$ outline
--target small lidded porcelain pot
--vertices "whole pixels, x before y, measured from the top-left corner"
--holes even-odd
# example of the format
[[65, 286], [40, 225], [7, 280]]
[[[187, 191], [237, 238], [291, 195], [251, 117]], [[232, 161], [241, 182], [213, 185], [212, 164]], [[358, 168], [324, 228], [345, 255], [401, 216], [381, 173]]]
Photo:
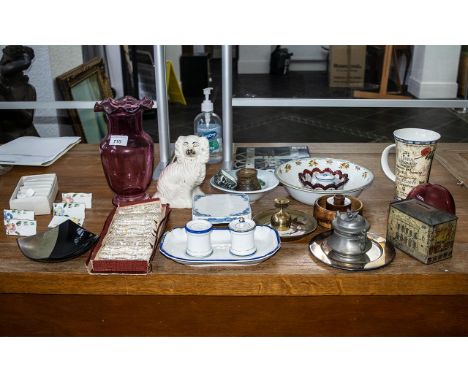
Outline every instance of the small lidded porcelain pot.
[[322, 190], [335, 189], [340, 189], [348, 182], [349, 178], [348, 174], [342, 173], [342, 170], [336, 170], [334, 171], [328, 168], [322, 170], [316, 167], [311, 170], [306, 169], [298, 174], [299, 179], [302, 184], [307, 187], [314, 189]]
[[335, 175], [330, 172], [326, 172], [320, 173], [318, 172], [313, 174], [312, 179], [312, 184], [316, 184], [325, 185], [325, 186], [330, 185], [330, 184], [335, 185]]
[[193, 220], [188, 222], [185, 226], [185, 230], [187, 235], [187, 247], [186, 252], [189, 256], [201, 258], [206, 257], [211, 255], [213, 251], [211, 243], [211, 238], [212, 224], [205, 220]]
[[254, 221], [250, 219], [244, 219], [242, 216], [238, 219], [234, 220], [229, 223], [229, 227], [231, 239], [231, 246], [230, 250], [231, 254], [238, 256], [248, 256], [254, 254], [256, 251], [255, 239], [254, 236], [256, 225]]

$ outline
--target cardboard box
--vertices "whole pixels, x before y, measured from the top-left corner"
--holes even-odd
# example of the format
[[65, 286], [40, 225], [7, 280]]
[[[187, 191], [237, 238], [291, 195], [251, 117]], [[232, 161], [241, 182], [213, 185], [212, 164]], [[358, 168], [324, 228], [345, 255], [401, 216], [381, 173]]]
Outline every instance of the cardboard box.
[[366, 57], [366, 45], [337, 45], [333, 46], [330, 46], [329, 63], [329, 87], [345, 87], [358, 88], [364, 86], [365, 67]]
[[[43, 174], [39, 175], [34, 175], [21, 177], [9, 201], [10, 209], [25, 210], [34, 211], [36, 215], [50, 214], [51, 212], [52, 205], [58, 193], [58, 183], [56, 174]], [[45, 195], [35, 195], [18, 199], [17, 196], [21, 187], [28, 181], [32, 182], [36, 182], [39, 184], [43, 184], [47, 191]]]
[[[131, 274], [148, 274], [151, 270], [151, 262], [156, 252], [158, 242], [165, 229], [166, 223], [171, 210], [168, 204], [161, 204], [159, 198], [135, 202], [122, 203], [117, 207], [114, 208], [106, 220], [98, 241], [96, 245], [92, 250], [86, 262], [88, 272], [92, 274], [106, 274], [110, 273]], [[119, 221], [123, 217], [124, 220], [131, 216], [134, 212], [139, 222], [143, 213], [133, 210], [134, 206], [138, 208], [146, 205], [152, 205], [158, 207], [158, 213], [152, 212], [146, 213], [153, 216], [154, 221], [157, 226], [153, 232], [146, 236], [140, 233], [131, 232], [134, 226], [132, 223], [123, 229], [128, 233], [120, 235], [117, 239], [112, 230], [116, 227], [114, 223]], [[122, 258], [118, 253], [116, 257], [108, 253], [104, 256], [102, 255], [107, 249], [115, 243], [115, 239], [121, 242], [118, 244], [124, 252], [126, 258]], [[143, 254], [132, 258], [131, 251], [135, 239], [142, 242], [146, 242], [149, 246], [142, 249]]]

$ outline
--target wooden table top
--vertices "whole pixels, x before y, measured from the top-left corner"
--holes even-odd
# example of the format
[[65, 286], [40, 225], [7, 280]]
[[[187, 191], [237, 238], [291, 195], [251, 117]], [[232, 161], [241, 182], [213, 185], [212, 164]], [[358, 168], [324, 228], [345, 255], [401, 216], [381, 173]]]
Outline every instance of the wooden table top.
[[[86, 255], [67, 262], [51, 264], [34, 262], [24, 257], [18, 249], [15, 238], [6, 236], [3, 229], [0, 235], [0, 293], [67, 294], [140, 295], [195, 295], [244, 296], [279, 295], [288, 296], [351, 295], [468, 295], [468, 190], [457, 184], [457, 180], [435, 159], [432, 170], [430, 182], [442, 184], [452, 192], [457, 206], [458, 224], [453, 258], [430, 265], [425, 265], [398, 250], [393, 264], [379, 270], [353, 273], [334, 269], [321, 264], [311, 257], [308, 247], [310, 241], [321, 229], [297, 241], [284, 242], [278, 254], [258, 265], [243, 267], [187, 267], [165, 258], [158, 252], [154, 258], [150, 275], [89, 275], [85, 267]], [[54, 164], [47, 168], [29, 167], [16, 167], [8, 173], [0, 177], [0, 200], [2, 208], [9, 208], [9, 199], [20, 177], [26, 175], [45, 173], [57, 173], [59, 189], [58, 199], [62, 192], [93, 192], [93, 208], [86, 211], [85, 228], [95, 233], [100, 233], [104, 222], [112, 207], [112, 193], [107, 184], [101, 166], [98, 146], [82, 144], [74, 148]], [[388, 206], [393, 196], [393, 183], [388, 180], [380, 169], [380, 154], [386, 144], [364, 143], [322, 144], [309, 144], [311, 155], [344, 158], [367, 167], [375, 174], [374, 184], [359, 196], [365, 205], [364, 214], [371, 224], [371, 231], [385, 236]], [[274, 198], [281, 195], [287, 195], [286, 190], [281, 186], [252, 205], [254, 214], [266, 208], [272, 208]], [[191, 209], [174, 209], [170, 217], [167, 228], [182, 226], [191, 218]], [[202, 189], [208, 193], [217, 193], [207, 182], [219, 166], [209, 166]], [[468, 151], [468, 144], [439, 144], [440, 149]], [[45, 231], [52, 215], [37, 216], [39, 231]], [[291, 207], [312, 214], [314, 208], [292, 200]], [[149, 190], [152, 194], [155, 190], [154, 181]], [[155, 153], [157, 163], [158, 149], [156, 144]], [[284, 144], [273, 144], [269, 146], [284, 146]]]

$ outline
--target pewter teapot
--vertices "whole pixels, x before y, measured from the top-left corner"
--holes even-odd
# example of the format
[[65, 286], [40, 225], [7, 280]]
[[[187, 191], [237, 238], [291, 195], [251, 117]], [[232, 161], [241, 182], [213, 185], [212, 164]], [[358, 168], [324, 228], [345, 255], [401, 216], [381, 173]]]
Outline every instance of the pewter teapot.
[[366, 262], [367, 260], [366, 252], [371, 248], [371, 242], [366, 235], [371, 225], [356, 211], [354, 212], [337, 212], [336, 216], [332, 222], [333, 233], [327, 241], [328, 246], [333, 250], [336, 260], [350, 262]]

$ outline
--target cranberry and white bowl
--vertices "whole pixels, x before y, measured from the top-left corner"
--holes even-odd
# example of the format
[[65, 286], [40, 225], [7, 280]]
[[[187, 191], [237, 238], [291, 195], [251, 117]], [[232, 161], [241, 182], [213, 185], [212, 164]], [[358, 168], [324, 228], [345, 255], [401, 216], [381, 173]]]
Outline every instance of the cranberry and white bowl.
[[[366, 188], [370, 186], [373, 181], [374, 177], [373, 173], [368, 169], [362, 166], [344, 159], [312, 157], [292, 160], [281, 165], [276, 168], [275, 174], [278, 179], [286, 188], [289, 194], [295, 199], [303, 203], [310, 205], [314, 205], [316, 199], [326, 194], [337, 194], [350, 195], [356, 198]], [[338, 189], [316, 189], [303, 185], [300, 180], [299, 174], [304, 172], [304, 170], [311, 170], [315, 168], [322, 170], [328, 169], [332, 171], [340, 171], [344, 174], [348, 174], [348, 180], [344, 185]]]

